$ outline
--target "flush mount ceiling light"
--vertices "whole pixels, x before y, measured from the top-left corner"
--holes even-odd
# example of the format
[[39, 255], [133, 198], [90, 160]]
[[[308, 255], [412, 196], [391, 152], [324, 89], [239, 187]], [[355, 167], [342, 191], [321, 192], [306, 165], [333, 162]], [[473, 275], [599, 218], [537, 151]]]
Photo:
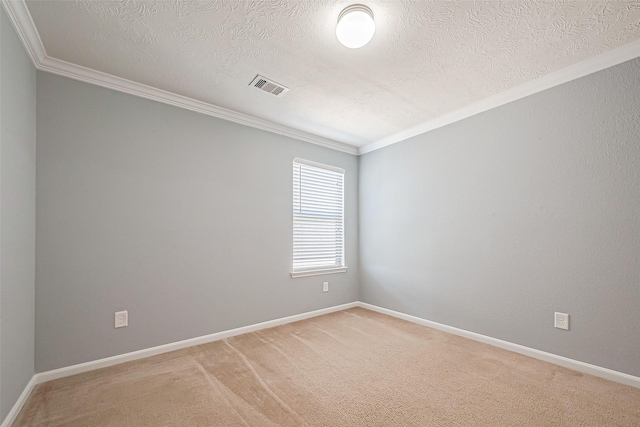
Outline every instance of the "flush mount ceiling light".
[[338, 23], [336, 29], [336, 35], [341, 44], [349, 48], [355, 49], [366, 45], [372, 38], [375, 32], [375, 23], [373, 17], [373, 12], [366, 6], [360, 4], [357, 4], [346, 7], [338, 16]]

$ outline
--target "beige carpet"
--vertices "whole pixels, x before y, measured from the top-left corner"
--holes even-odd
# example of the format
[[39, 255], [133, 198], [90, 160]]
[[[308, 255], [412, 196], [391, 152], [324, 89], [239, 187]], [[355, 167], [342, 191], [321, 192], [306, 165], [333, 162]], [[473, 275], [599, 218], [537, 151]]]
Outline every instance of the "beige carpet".
[[307, 320], [38, 385], [13, 426], [386, 426], [640, 426], [640, 390], [586, 375], [503, 350], [362, 309], [357, 308]]

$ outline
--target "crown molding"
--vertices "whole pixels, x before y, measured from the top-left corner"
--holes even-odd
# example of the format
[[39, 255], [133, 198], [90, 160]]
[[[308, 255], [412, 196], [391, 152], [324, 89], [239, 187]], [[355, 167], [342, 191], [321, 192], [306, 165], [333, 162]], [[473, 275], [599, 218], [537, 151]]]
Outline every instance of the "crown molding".
[[640, 40], [636, 41], [525, 83], [459, 109], [445, 114], [439, 117], [360, 147], [354, 146], [319, 136], [245, 114], [122, 78], [60, 60], [48, 56], [24, 0], [1, 0], [6, 11], [35, 66], [39, 70], [55, 74], [189, 110], [225, 120], [329, 148], [354, 155], [361, 155], [402, 141], [534, 94], [636, 58], [640, 56]]
[[633, 42], [564, 68], [528, 82], [441, 116], [433, 120], [421, 124], [390, 136], [360, 147], [359, 154], [364, 154], [396, 143], [439, 128], [489, 110], [526, 97], [619, 64], [640, 57], [640, 40]]
[[40, 63], [39, 70], [62, 76], [136, 96], [156, 101], [258, 129], [304, 141], [354, 155], [358, 154], [357, 147], [346, 144], [294, 129], [266, 120], [220, 107], [204, 102], [105, 73], [46, 56]]
[[38, 68], [41, 62], [46, 56], [46, 52], [37, 30], [24, 0], [2, 0], [2, 4], [19, 37], [36, 68]]
[[81, 66], [57, 59], [48, 56], [24, 0], [2, 0], [3, 5], [29, 55], [37, 69], [43, 71], [140, 97], [156, 101], [211, 116], [243, 125], [281, 135], [354, 155], [358, 155], [358, 148], [354, 146], [295, 129], [266, 120], [258, 118], [201, 101], [119, 77]]

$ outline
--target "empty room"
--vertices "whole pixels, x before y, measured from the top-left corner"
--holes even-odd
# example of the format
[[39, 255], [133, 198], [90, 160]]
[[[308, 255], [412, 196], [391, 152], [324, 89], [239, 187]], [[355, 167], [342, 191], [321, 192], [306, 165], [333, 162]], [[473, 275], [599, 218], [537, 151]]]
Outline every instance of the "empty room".
[[57, 426], [89, 427], [508, 426], [640, 426], [640, 1], [218, 0], [0, 0], [0, 427]]

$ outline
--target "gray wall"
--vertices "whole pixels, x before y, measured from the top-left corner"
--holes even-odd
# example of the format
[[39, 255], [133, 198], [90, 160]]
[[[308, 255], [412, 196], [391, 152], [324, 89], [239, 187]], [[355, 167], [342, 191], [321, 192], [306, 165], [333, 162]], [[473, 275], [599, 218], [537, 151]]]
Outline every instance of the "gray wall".
[[[361, 297], [364, 301], [442, 323], [638, 376], [640, 371], [640, 60], [634, 60], [360, 157], [360, 207]], [[552, 328], [554, 310], [571, 314], [571, 331]]]
[[[357, 209], [358, 161], [355, 156], [61, 77], [39, 72], [37, 102], [37, 170], [36, 371], [40, 372], [357, 300], [358, 294]], [[347, 273], [296, 279], [290, 279], [292, 240], [292, 158], [298, 157], [346, 168], [346, 239]], [[129, 327], [114, 330], [114, 311], [129, 310]], [[330, 281], [330, 292], [322, 293], [322, 281]]]
[[[36, 371], [43, 371], [356, 300], [364, 301], [639, 376], [640, 322], [636, 312], [640, 304], [640, 164], [639, 128], [640, 62], [635, 60], [366, 155], [360, 158], [142, 99], [48, 74], [38, 73]], [[291, 161], [294, 156], [343, 167], [347, 170], [347, 274], [291, 280]], [[552, 311], [570, 312], [573, 327], [569, 333], [552, 328]], [[113, 329], [113, 312], [129, 309], [130, 327]], [[322, 294], [321, 281], [331, 282], [331, 292]], [[360, 166], [360, 216], [358, 212], [358, 162]]]
[[34, 312], [35, 224], [36, 86], [36, 72], [2, 7], [0, 7], [0, 176], [0, 420], [4, 419], [17, 400], [34, 373]]

